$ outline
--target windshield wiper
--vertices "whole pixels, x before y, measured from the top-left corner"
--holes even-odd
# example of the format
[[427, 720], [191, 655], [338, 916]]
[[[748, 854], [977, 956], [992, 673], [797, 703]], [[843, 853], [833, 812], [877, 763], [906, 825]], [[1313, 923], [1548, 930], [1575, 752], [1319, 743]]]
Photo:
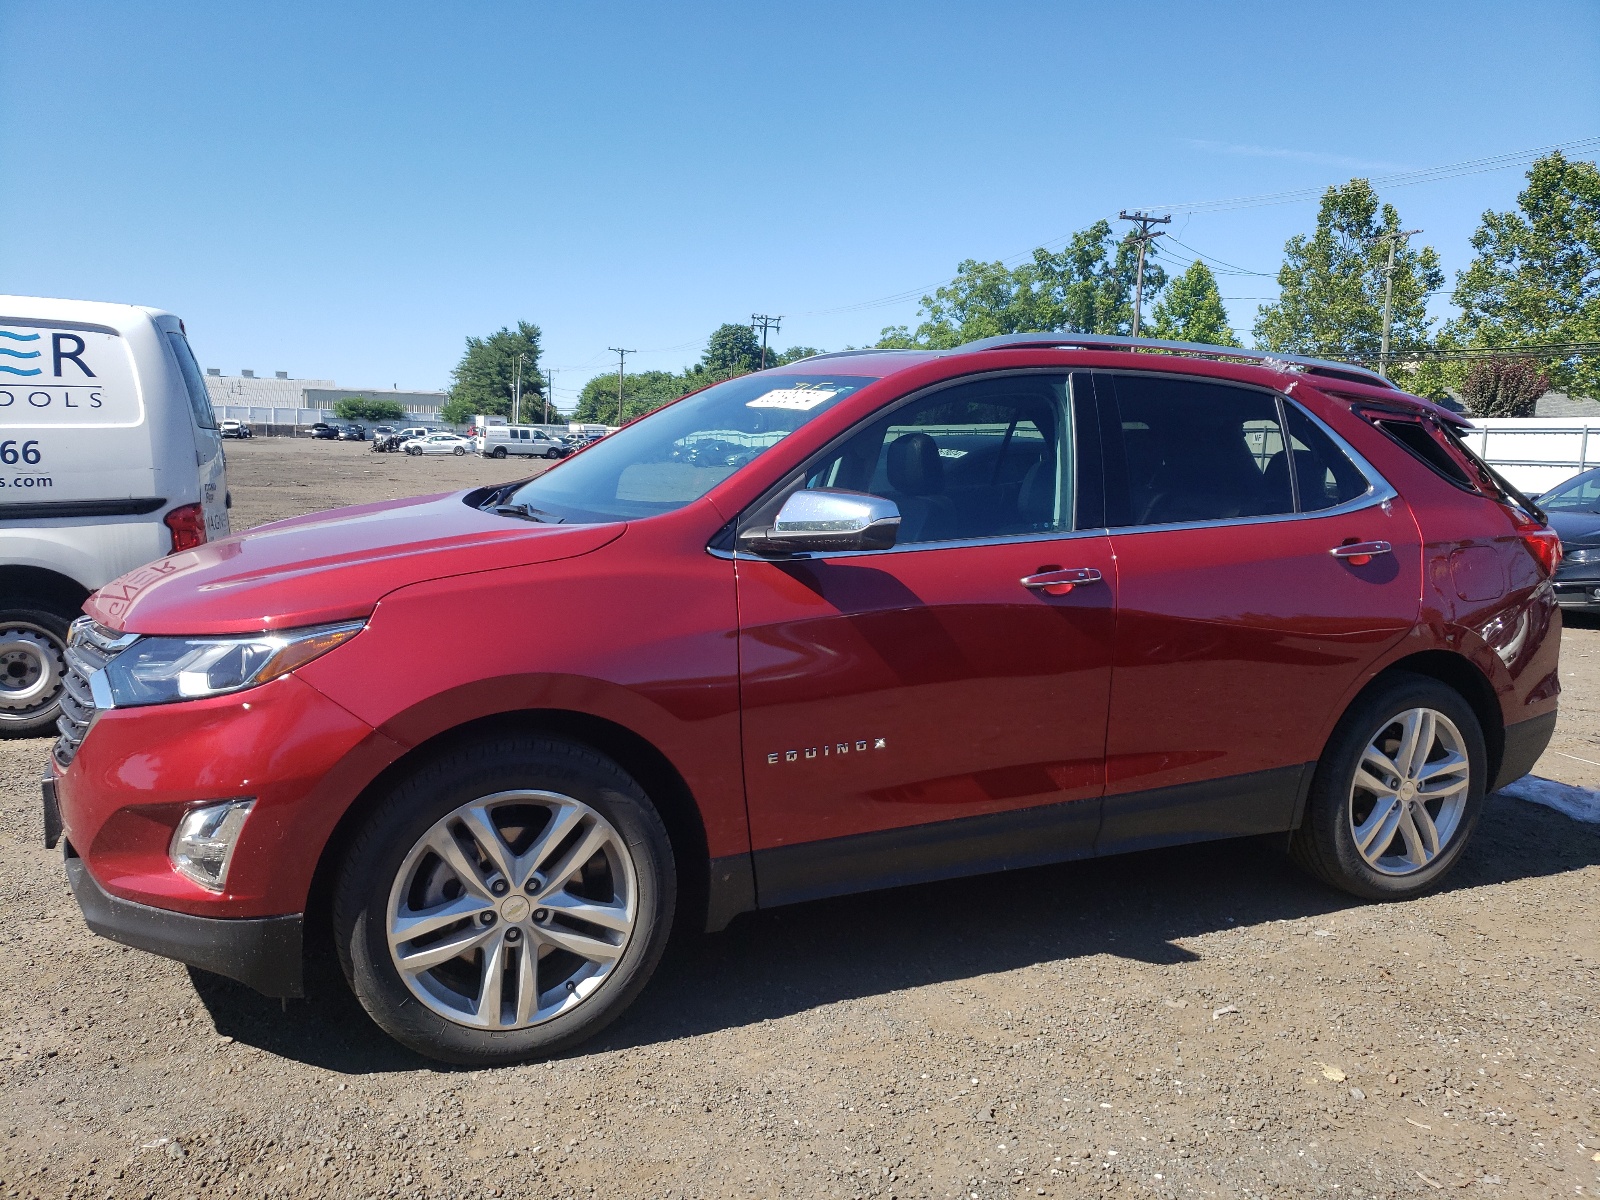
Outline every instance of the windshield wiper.
[[492, 511], [499, 515], [513, 516], [538, 523], [548, 523], [555, 524], [564, 523], [565, 519], [544, 511], [536, 509], [524, 503], [503, 503], [494, 505]]

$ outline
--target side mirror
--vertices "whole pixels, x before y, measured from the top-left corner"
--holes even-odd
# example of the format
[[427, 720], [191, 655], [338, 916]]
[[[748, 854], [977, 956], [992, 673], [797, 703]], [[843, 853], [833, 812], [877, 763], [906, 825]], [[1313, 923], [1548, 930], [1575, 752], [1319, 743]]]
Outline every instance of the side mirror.
[[770, 529], [752, 529], [739, 536], [739, 549], [764, 557], [783, 557], [798, 553], [889, 549], [895, 542], [902, 515], [892, 501], [874, 495], [838, 489], [825, 488], [796, 491], [785, 501]]

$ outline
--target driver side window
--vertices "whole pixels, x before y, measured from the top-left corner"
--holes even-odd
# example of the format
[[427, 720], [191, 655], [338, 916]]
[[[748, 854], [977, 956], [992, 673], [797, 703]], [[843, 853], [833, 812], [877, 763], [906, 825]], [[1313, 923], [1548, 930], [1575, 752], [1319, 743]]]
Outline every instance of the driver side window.
[[808, 474], [805, 487], [832, 487], [870, 493], [892, 500], [902, 512], [897, 545], [1065, 531], [1072, 528], [1073, 484], [1067, 377], [1018, 375], [957, 385], [905, 405], [865, 427]]

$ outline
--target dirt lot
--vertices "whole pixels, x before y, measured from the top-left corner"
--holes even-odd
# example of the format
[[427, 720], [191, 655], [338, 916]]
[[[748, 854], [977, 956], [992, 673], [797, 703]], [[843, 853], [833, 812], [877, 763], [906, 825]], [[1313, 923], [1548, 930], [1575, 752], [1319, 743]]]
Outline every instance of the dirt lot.
[[[75, 911], [56, 855], [42, 849], [37, 787], [46, 741], [0, 743], [0, 1087], [0, 1196], [851, 1197], [1195, 1196], [1596, 1195], [1600, 1187], [1600, 829], [1520, 801], [1493, 797], [1472, 847], [1444, 893], [1404, 905], [1363, 905], [1299, 877], [1270, 843], [1226, 843], [826, 902], [740, 918], [727, 933], [678, 945], [636, 1009], [586, 1052], [546, 1064], [487, 1072], [438, 1069], [401, 1051], [371, 1027], [333, 978], [321, 977], [310, 1000], [286, 1005], [90, 936]], [[332, 505], [514, 478], [523, 464], [370, 455], [362, 445], [261, 441], [229, 446], [237, 528]], [[1563, 722], [1539, 773], [1575, 784], [1600, 785], [1600, 624], [1568, 622]]]

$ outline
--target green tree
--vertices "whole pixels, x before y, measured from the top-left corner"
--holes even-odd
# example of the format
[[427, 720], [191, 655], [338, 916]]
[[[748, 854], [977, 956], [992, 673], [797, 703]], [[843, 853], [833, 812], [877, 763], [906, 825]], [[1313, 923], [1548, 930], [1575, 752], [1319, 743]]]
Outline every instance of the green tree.
[[[1448, 332], [1468, 347], [1508, 348], [1527, 345], [1600, 341], [1600, 171], [1593, 162], [1569, 161], [1558, 151], [1534, 162], [1514, 212], [1486, 212], [1470, 243], [1477, 254], [1466, 270], [1459, 274], [1452, 298], [1462, 312]], [[1538, 363], [1554, 386], [1573, 394], [1600, 398], [1600, 358], [1555, 355]]]
[[487, 337], [467, 337], [465, 353], [453, 372], [453, 383], [446, 403], [441, 410], [441, 419], [452, 424], [463, 424], [476, 413], [510, 417], [519, 355], [523, 358], [521, 365], [521, 393], [524, 414], [542, 405], [542, 379], [539, 367], [541, 332], [538, 326], [520, 320], [515, 331], [504, 327]]
[[769, 361], [771, 365], [782, 366], [791, 364], [806, 358], [812, 357], [826, 352], [814, 347], [804, 346], [793, 346], [775, 355], [769, 352]]
[[[1076, 234], [1060, 252], [1035, 249], [1031, 261], [1009, 269], [1001, 262], [962, 261], [953, 280], [921, 300], [918, 313], [923, 318], [914, 331], [903, 325], [882, 329], [877, 345], [882, 348], [950, 348], [976, 339], [1013, 333], [1063, 331], [1120, 334], [1131, 333], [1137, 269], [1137, 244], [1131, 237], [1116, 240], [1109, 222], [1102, 220]], [[1167, 281], [1152, 245], [1145, 258], [1144, 296], [1147, 304], [1159, 294]]]
[[[690, 389], [683, 377], [671, 372], [658, 370], [626, 374], [623, 378], [622, 421], [630, 420], [678, 398]], [[572, 420], [611, 425], [618, 425], [618, 375], [613, 371], [596, 375], [582, 387]]]
[[1158, 338], [1227, 346], [1240, 345], [1228, 322], [1227, 314], [1214, 275], [1204, 262], [1196, 260], [1184, 273], [1171, 283], [1154, 310], [1151, 334]]
[[[1280, 299], [1260, 308], [1252, 333], [1261, 348], [1374, 364], [1379, 360], [1385, 276], [1389, 245], [1385, 238], [1399, 234], [1403, 228], [1396, 208], [1381, 201], [1366, 179], [1354, 179], [1342, 187], [1330, 187], [1322, 197], [1314, 233], [1308, 238], [1297, 234], [1285, 245], [1285, 260], [1278, 274]], [[1429, 345], [1431, 323], [1426, 311], [1426, 296], [1443, 284], [1437, 254], [1430, 246], [1415, 250], [1406, 240], [1396, 244], [1391, 335], [1392, 354]]]
[[706, 350], [699, 365], [699, 369], [717, 378], [730, 378], [760, 369], [761, 355], [760, 341], [749, 325], [726, 323], [719, 326], [709, 337]]
[[347, 397], [336, 402], [333, 409], [335, 416], [342, 420], [370, 423], [398, 422], [404, 420], [406, 412], [403, 406], [395, 401], [362, 397]]

